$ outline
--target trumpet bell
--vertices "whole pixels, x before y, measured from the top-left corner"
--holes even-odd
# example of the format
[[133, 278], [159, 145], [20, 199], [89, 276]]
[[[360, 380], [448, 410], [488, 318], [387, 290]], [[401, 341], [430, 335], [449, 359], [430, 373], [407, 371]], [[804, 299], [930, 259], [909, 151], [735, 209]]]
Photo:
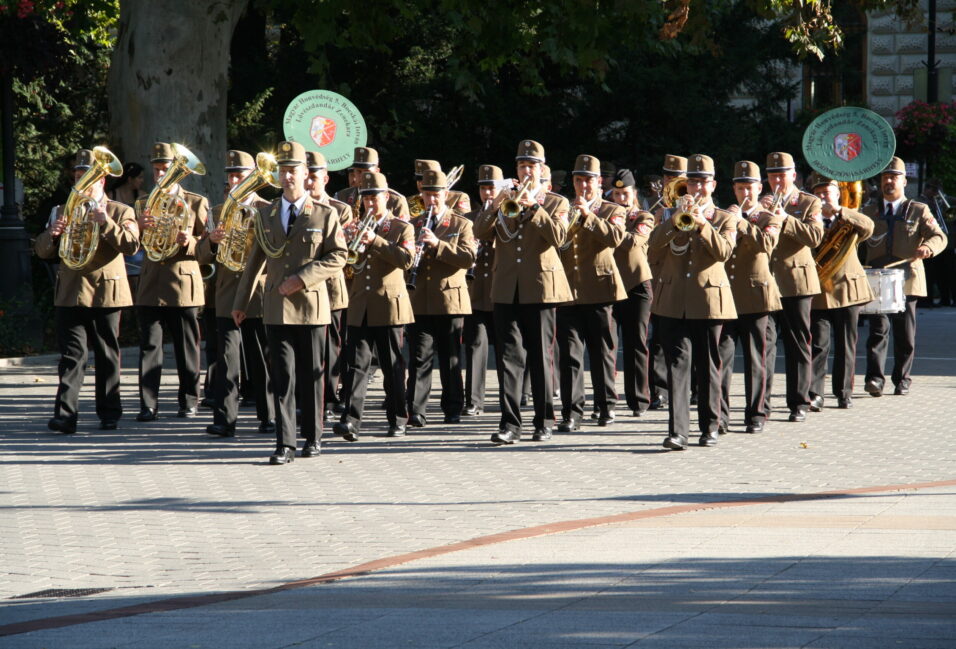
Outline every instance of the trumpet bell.
[[685, 232], [693, 230], [696, 226], [696, 222], [695, 218], [691, 212], [685, 212], [681, 212], [673, 216], [674, 224], [677, 229]]

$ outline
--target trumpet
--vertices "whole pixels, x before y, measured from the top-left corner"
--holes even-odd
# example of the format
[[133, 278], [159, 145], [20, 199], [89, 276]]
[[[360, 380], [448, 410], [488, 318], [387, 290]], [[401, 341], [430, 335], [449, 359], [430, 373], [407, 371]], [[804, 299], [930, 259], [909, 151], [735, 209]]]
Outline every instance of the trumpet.
[[71, 190], [69, 197], [64, 206], [63, 213], [67, 220], [67, 225], [61, 236], [59, 244], [59, 255], [63, 264], [74, 271], [80, 269], [88, 264], [96, 252], [99, 240], [99, 224], [90, 220], [90, 214], [97, 206], [97, 202], [85, 193], [89, 188], [105, 176], [120, 176], [122, 172], [122, 164], [106, 147], [98, 146], [93, 149], [93, 164], [80, 178]]
[[361, 242], [364, 235], [367, 231], [375, 231], [388, 216], [388, 211], [378, 220], [375, 219], [375, 214], [370, 211], [358, 224], [355, 228], [355, 233], [348, 245], [347, 261], [347, 265], [359, 269], [364, 266], [364, 263], [360, 263], [361, 258], [366, 249], [366, 245]]
[[[585, 212], [576, 205], [572, 205], [569, 214], [569, 222], [564, 241], [560, 247], [560, 250], [566, 250], [571, 246], [574, 236], [579, 232], [582, 226], [582, 222]], [[587, 202], [587, 208], [590, 209], [591, 202]]]
[[523, 209], [519, 202], [527, 196], [532, 195], [532, 187], [536, 182], [533, 176], [529, 176], [519, 188], [517, 192], [513, 197], [505, 198], [499, 205], [498, 215], [506, 220], [516, 220], [520, 215]]
[[205, 175], [206, 168], [190, 150], [181, 144], [172, 144], [176, 155], [171, 167], [156, 185], [147, 198], [144, 211], [154, 219], [155, 223], [144, 232], [142, 238], [142, 246], [150, 261], [159, 262], [176, 254], [180, 247], [176, 241], [178, 233], [187, 229], [189, 224], [189, 212], [184, 200], [179, 196], [172, 193], [172, 187], [190, 174]]
[[677, 210], [671, 217], [676, 228], [681, 231], [688, 232], [693, 230], [697, 227], [696, 218], [698, 212], [705, 203], [705, 198], [696, 194], [692, 195], [684, 194], [680, 199], [675, 207]]

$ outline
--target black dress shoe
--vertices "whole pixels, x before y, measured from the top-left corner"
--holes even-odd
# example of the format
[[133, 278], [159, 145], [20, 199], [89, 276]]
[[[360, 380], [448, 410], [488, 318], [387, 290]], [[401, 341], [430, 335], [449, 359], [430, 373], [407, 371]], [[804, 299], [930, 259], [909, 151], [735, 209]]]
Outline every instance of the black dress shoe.
[[632, 416], [636, 418], [638, 418], [643, 417], [646, 411], [643, 411], [639, 409], [633, 409], [632, 412]]
[[158, 413], [156, 409], [148, 408], [143, 408], [140, 412], [136, 417], [136, 420], [142, 422], [155, 421], [158, 417]]
[[480, 415], [482, 411], [480, 407], [473, 405], [467, 405], [463, 411], [462, 414], [466, 416], [476, 416]]
[[531, 439], [536, 442], [547, 441], [552, 438], [552, 429], [548, 427], [542, 427], [535, 429]]
[[303, 448], [301, 452], [301, 457], [305, 458], [309, 458], [314, 457], [319, 455], [321, 451], [320, 446], [318, 441], [314, 441], [306, 444]]
[[907, 395], [910, 391], [910, 387], [900, 384], [895, 387], [894, 391], [894, 395], [901, 396]]
[[746, 433], [754, 434], [763, 432], [765, 428], [765, 422], [753, 422], [746, 425]]
[[491, 438], [492, 443], [498, 445], [513, 444], [521, 439], [520, 433], [515, 432], [505, 429], [501, 429], [492, 435]]
[[729, 423], [720, 423], [718, 426], [717, 434], [720, 435], [725, 435], [728, 433], [729, 427]]
[[406, 427], [407, 426], [403, 425], [394, 424], [389, 426], [387, 433], [387, 437], [401, 437], [406, 435]]
[[649, 407], [650, 410], [662, 410], [668, 408], [668, 398], [662, 395], [657, 395], [652, 401]]
[[614, 411], [608, 411], [607, 413], [599, 416], [597, 422], [598, 426], [606, 426], [614, 422], [616, 416]]
[[233, 424], [232, 426], [220, 424], [213, 424], [206, 427], [206, 432], [209, 434], [224, 437], [235, 437], [235, 427]]
[[698, 442], [699, 446], [706, 447], [712, 447], [717, 445], [718, 441], [719, 433], [713, 432], [709, 432], [701, 435]]
[[200, 401], [200, 407], [211, 409], [215, 407], [216, 403], [212, 398], [206, 397]]
[[669, 435], [665, 439], [663, 443], [664, 448], [671, 450], [685, 450], [687, 443], [687, 437], [682, 435]]
[[269, 434], [274, 435], [276, 432], [276, 426], [274, 422], [270, 420], [270, 421], [261, 421], [258, 427], [258, 432], [262, 434]]
[[600, 419], [601, 413], [600, 409], [596, 406], [595, 406], [592, 411], [590, 417], [591, 419], [596, 421], [596, 420]]
[[412, 414], [408, 420], [408, 425], [415, 428], [425, 428], [427, 421], [425, 415], [421, 414]]
[[63, 417], [54, 417], [49, 420], [47, 425], [50, 430], [66, 434], [74, 434], [76, 431], [76, 422]]
[[118, 426], [118, 420], [109, 419], [105, 419], [100, 421], [99, 430], [116, 430]]
[[269, 459], [269, 463], [272, 465], [281, 465], [293, 462], [295, 457], [294, 449], [287, 447], [283, 447], [276, 450], [274, 454]]
[[450, 415], [445, 415], [443, 421], [444, 423], [449, 424], [457, 424], [461, 422], [461, 416], [456, 414]]
[[809, 410], [812, 412], [821, 412], [824, 404], [824, 398], [820, 395], [815, 395], [811, 397], [809, 405]]
[[556, 428], [558, 432], [567, 433], [574, 432], [580, 429], [580, 421], [577, 419], [572, 417], [572, 418], [563, 419], [557, 426]]
[[354, 442], [358, 440], [359, 436], [357, 428], [351, 422], [338, 422], [333, 425], [333, 432], [349, 442]]
[[796, 408], [791, 410], [788, 420], [795, 423], [804, 422], [806, 418], [807, 411], [801, 408]]
[[342, 414], [345, 412], [345, 408], [344, 404], [340, 402], [335, 402], [332, 407], [333, 413], [338, 414]]
[[843, 409], [848, 409], [853, 407], [852, 398], [848, 397], [844, 399], [838, 399], [838, 408]]
[[239, 404], [240, 407], [244, 408], [255, 407], [256, 405], [256, 400], [253, 398], [242, 398]]
[[882, 384], [875, 379], [871, 379], [866, 381], [864, 390], [869, 394], [874, 397], [882, 397]]
[[198, 414], [198, 408], [194, 406], [187, 408], [180, 408], [177, 413], [177, 417], [184, 418], [195, 418]]

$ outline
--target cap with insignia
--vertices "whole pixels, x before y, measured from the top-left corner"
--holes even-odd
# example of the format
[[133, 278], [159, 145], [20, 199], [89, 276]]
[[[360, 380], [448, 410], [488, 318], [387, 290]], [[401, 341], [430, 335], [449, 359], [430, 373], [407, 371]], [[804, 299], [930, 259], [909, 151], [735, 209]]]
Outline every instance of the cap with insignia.
[[550, 166], [546, 164], [542, 164], [541, 168], [540, 179], [541, 182], [550, 181], [552, 173]]
[[519, 143], [516, 157], [516, 161], [528, 161], [541, 163], [545, 163], [545, 154], [544, 147], [539, 143], [533, 140], [524, 140]]
[[493, 165], [486, 164], [480, 166], [478, 170], [478, 184], [493, 184], [497, 181], [503, 180], [503, 173], [500, 167]]
[[616, 165], [612, 162], [600, 162], [600, 171], [602, 176], [605, 175], [611, 176], [613, 177], [617, 170]]
[[682, 176], [686, 174], [688, 162], [687, 158], [671, 154], [666, 154], [664, 159], [663, 170], [663, 174]]
[[311, 151], [306, 151], [306, 163], [309, 171], [312, 172], [322, 170], [327, 168], [327, 162], [322, 153]]
[[781, 152], [774, 152], [767, 155], [766, 168], [767, 173], [772, 173], [785, 171], [795, 169], [795, 166], [793, 158], [789, 153]]
[[369, 169], [379, 165], [379, 157], [377, 151], [370, 147], [356, 147], [354, 151], [353, 161], [350, 168]]
[[714, 178], [714, 163], [711, 157], [703, 154], [695, 154], [688, 158], [687, 167], [687, 178]]
[[278, 153], [276, 156], [277, 162], [280, 166], [285, 166], [306, 165], [306, 160], [305, 149], [301, 143], [289, 141], [284, 141], [279, 144]]
[[94, 158], [93, 152], [88, 149], [81, 149], [75, 154], [73, 169], [76, 170], [81, 169], [85, 170], [90, 168], [93, 164]]
[[815, 172], [810, 175], [805, 184], [811, 191], [820, 186], [831, 185], [838, 187], [839, 186], [836, 180], [827, 177]]
[[887, 167], [880, 173], [885, 174], [906, 175], [905, 163], [899, 157], [893, 156]]
[[600, 176], [601, 172], [601, 164], [599, 159], [594, 156], [587, 154], [582, 154], [577, 156], [572, 174], [575, 175], [596, 176]]
[[163, 142], [156, 142], [153, 146], [150, 162], [155, 163], [172, 162], [175, 157], [175, 153], [171, 144]]
[[441, 170], [425, 169], [422, 175], [422, 191], [440, 191], [445, 189], [447, 184], [446, 176]]
[[377, 172], [367, 171], [362, 174], [359, 186], [359, 193], [363, 195], [368, 194], [374, 194], [388, 191], [387, 181], [384, 174]]
[[250, 170], [255, 168], [255, 163], [251, 155], [247, 152], [236, 150], [229, 150], [226, 155], [225, 162], [225, 171], [226, 173]]
[[416, 159], [414, 163], [415, 167], [415, 179], [421, 179], [425, 170], [441, 170], [441, 166], [438, 161], [432, 160]]
[[739, 182], [750, 183], [761, 182], [760, 168], [757, 164], [751, 161], [743, 160], [745, 161], [739, 161], [735, 164], [733, 182]]
[[611, 187], [618, 189], [636, 186], [636, 182], [632, 172], [628, 169], [620, 169], [615, 174], [612, 180]]

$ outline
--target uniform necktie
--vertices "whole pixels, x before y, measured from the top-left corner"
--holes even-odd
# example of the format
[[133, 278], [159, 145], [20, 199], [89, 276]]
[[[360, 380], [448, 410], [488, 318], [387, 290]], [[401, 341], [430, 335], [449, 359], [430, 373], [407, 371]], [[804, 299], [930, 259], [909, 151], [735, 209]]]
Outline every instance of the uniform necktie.
[[884, 217], [887, 227], [886, 242], [886, 250], [887, 254], [892, 254], [896, 218], [894, 212], [892, 203], [887, 204], [887, 205]]
[[287, 234], [290, 233], [296, 219], [296, 213], [294, 204], [290, 204], [289, 207], [288, 217]]

